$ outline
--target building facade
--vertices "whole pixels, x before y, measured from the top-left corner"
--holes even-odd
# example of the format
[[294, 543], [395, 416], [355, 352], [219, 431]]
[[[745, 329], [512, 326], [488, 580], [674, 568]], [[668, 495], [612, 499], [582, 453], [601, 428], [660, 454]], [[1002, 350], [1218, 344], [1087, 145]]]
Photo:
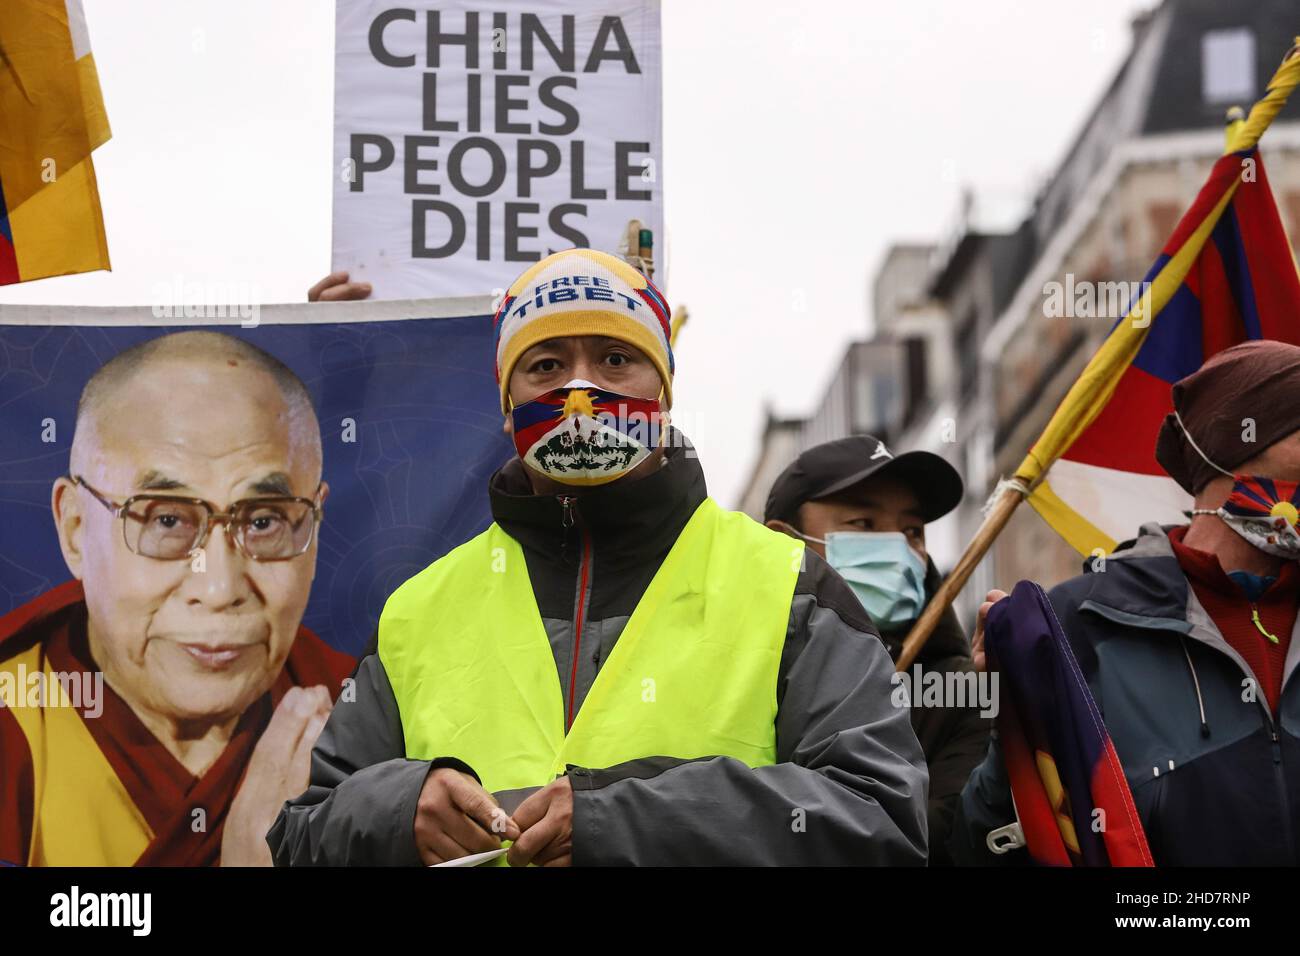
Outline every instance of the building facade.
[[[982, 508], [1001, 477], [1012, 474], [1114, 322], [1126, 313], [1131, 297], [1224, 149], [1224, 114], [1233, 104], [1248, 108], [1262, 93], [1295, 34], [1295, 0], [1166, 0], [1134, 22], [1131, 52], [1022, 222], [1012, 228], [990, 229], [969, 214], [956, 233], [937, 246], [897, 245], [886, 256], [869, 292], [876, 336], [850, 346], [823, 401], [805, 421], [769, 419], [757, 468], [741, 507], [759, 517], [770, 479], [804, 447], [848, 434], [870, 431], [898, 448], [924, 448], [942, 454], [964, 474], [968, 497], [944, 528], [946, 541], [930, 547], [941, 567], [951, 564], [982, 522]], [[1078, 572], [1081, 559], [1028, 507], [1021, 507], [969, 583], [957, 609], [969, 620], [986, 590], [1029, 578], [1050, 586]], [[1300, 235], [1300, 96], [1285, 108], [1261, 141], [1263, 162], [1292, 244]]]

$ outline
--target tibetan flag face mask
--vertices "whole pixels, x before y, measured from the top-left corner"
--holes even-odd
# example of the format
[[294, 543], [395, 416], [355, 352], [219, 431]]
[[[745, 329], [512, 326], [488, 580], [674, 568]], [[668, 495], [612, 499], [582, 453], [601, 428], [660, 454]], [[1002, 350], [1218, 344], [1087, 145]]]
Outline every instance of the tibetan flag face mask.
[[1290, 560], [1300, 560], [1300, 487], [1297, 483], [1262, 476], [1236, 475], [1233, 489], [1227, 501], [1217, 510], [1197, 509], [1192, 512], [1216, 514], [1245, 540], [1258, 549], [1273, 556]]
[[524, 463], [537, 472], [560, 483], [578, 486], [600, 485], [624, 476], [647, 458], [661, 439], [661, 408], [659, 399], [639, 399], [607, 391], [585, 381], [575, 380], [514, 408], [511, 412], [515, 447]]
[[1205, 514], [1217, 516], [1248, 543], [1266, 554], [1288, 560], [1300, 560], [1300, 483], [1263, 476], [1232, 473], [1221, 467], [1206, 455], [1192, 438], [1175, 408], [1175, 418], [1194, 451], [1214, 469], [1235, 481], [1227, 500], [1219, 509], [1192, 509], [1188, 514]]

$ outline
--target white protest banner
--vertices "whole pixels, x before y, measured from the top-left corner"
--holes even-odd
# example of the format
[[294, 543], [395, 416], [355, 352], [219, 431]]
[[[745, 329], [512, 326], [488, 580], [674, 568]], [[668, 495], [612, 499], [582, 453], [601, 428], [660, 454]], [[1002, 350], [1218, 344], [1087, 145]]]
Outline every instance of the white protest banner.
[[[529, 263], [561, 249], [583, 245], [616, 253], [629, 219], [641, 219], [662, 249], [661, 46], [659, 0], [465, 0], [338, 0], [336, 27], [335, 162], [332, 265], [373, 286], [376, 299], [487, 294], [505, 288]], [[657, 281], [664, 282], [661, 251]]]

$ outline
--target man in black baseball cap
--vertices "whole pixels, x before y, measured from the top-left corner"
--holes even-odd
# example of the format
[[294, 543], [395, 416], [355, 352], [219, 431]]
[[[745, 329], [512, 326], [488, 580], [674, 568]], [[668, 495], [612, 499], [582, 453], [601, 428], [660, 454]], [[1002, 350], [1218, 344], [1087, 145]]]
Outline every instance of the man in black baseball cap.
[[[869, 435], [857, 435], [818, 445], [803, 452], [775, 481], [767, 499], [764, 520], [769, 527], [803, 539], [843, 576], [877, 627], [891, 655], [896, 657], [908, 630], [942, 580], [926, 550], [925, 525], [955, 509], [965, 493], [960, 475], [942, 456], [921, 450], [894, 455], [881, 440]], [[928, 813], [932, 865], [948, 863], [947, 839], [961, 789], [986, 750], [990, 723], [973, 700], [960, 707], [945, 699], [937, 707], [913, 690], [911, 719], [931, 771]], [[922, 674], [934, 672], [945, 678], [949, 672], [974, 672], [970, 643], [951, 607], [916, 659]]]

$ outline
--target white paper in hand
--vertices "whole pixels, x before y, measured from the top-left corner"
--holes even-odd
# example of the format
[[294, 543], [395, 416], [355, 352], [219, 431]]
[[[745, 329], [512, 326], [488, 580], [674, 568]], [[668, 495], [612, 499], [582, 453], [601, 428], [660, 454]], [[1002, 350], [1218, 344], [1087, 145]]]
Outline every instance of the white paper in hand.
[[504, 855], [507, 851], [506, 847], [494, 850], [473, 854], [441, 863], [430, 865], [436, 867], [472, 867]]

